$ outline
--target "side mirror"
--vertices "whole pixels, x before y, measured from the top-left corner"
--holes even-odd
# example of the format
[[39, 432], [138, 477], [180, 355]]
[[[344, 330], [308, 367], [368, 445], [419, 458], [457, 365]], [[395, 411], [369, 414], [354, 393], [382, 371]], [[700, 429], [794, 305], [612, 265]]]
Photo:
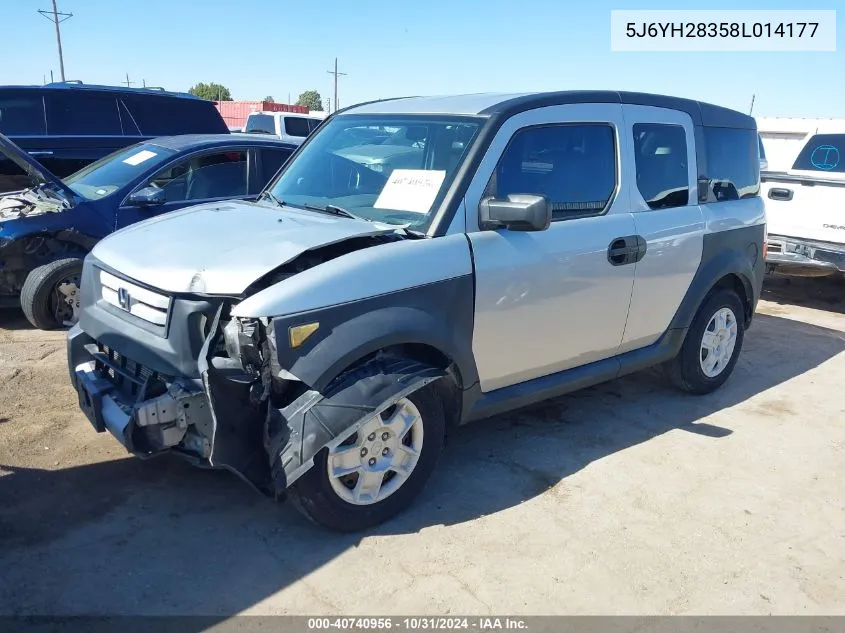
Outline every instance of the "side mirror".
[[151, 206], [164, 204], [166, 201], [166, 195], [164, 190], [153, 186], [148, 186], [136, 191], [129, 196], [127, 203], [133, 206]]
[[479, 217], [481, 228], [489, 228], [504, 227], [509, 230], [518, 231], [542, 231], [549, 228], [551, 220], [551, 210], [545, 197], [541, 196], [524, 194], [510, 194], [506, 199], [488, 198], [482, 199], [479, 205]]

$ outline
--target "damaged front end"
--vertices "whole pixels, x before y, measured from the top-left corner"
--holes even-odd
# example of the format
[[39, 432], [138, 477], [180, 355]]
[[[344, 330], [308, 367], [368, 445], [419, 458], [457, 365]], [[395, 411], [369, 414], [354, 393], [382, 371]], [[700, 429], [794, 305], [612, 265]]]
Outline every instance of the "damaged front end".
[[290, 341], [279, 341], [273, 319], [248, 319], [232, 317], [228, 321], [216, 323], [200, 360], [200, 369], [213, 420], [214, 432], [209, 463], [235, 472], [261, 490], [279, 499], [285, 497], [285, 490], [310, 468], [316, 455], [325, 448], [333, 448], [355, 433], [365, 422], [386, 410], [397, 401], [445, 375], [444, 370], [384, 351], [372, 354], [318, 389], [301, 381], [279, 362], [278, 345], [288, 345]]
[[[231, 315], [239, 298], [170, 297], [99, 272], [91, 257], [83, 274], [84, 307], [80, 322], [68, 335], [69, 369], [82, 409], [98, 432], [108, 431], [132, 453], [143, 458], [174, 452], [201, 466], [230, 470], [264, 494], [283, 499], [285, 490], [310, 468], [316, 455], [325, 448], [332, 448], [350, 437], [360, 426], [402, 398], [447, 374], [444, 368], [408, 359], [384, 349], [349, 363], [349, 368], [338, 371], [327, 365], [317, 378], [315, 373], [293, 374], [300, 367], [290, 361], [292, 356], [312, 358], [290, 333], [290, 318], [246, 318]], [[113, 285], [119, 282], [129, 298], [128, 313]], [[324, 365], [318, 357], [314, 367]], [[283, 274], [297, 274], [292, 268]]]

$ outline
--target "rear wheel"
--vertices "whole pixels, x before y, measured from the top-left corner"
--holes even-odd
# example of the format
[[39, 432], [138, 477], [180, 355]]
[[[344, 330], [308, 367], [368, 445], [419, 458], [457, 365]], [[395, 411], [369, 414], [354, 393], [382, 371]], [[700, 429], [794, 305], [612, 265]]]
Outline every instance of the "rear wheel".
[[51, 262], [33, 269], [28, 275], [21, 290], [21, 307], [28, 321], [37, 328], [47, 330], [71, 326], [77, 322], [80, 299], [79, 292], [83, 260], [76, 258], [68, 258]]
[[433, 471], [444, 442], [445, 417], [438, 391], [432, 384], [396, 402], [384, 412], [371, 418], [355, 433], [335, 448], [323, 450], [315, 457], [314, 466], [290, 487], [291, 497], [299, 510], [312, 520], [333, 530], [348, 532], [365, 529], [382, 523], [407, 508], [423, 487]]
[[700, 394], [710, 393], [722, 385], [732, 373], [740, 352], [744, 338], [744, 306], [735, 291], [728, 289], [720, 289], [711, 293], [705, 301], [694, 318], [679, 354], [665, 365], [666, 372], [671, 382], [680, 389], [691, 393]]

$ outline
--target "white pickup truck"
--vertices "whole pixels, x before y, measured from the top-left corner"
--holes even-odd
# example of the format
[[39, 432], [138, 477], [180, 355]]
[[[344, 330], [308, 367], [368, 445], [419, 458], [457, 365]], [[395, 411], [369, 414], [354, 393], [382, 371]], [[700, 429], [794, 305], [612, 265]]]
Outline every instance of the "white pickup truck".
[[791, 169], [785, 172], [762, 171], [761, 176], [761, 192], [766, 204], [768, 239], [767, 267], [770, 272], [798, 276], [825, 276], [845, 273], [845, 132], [839, 133], [819, 133], [809, 135]]

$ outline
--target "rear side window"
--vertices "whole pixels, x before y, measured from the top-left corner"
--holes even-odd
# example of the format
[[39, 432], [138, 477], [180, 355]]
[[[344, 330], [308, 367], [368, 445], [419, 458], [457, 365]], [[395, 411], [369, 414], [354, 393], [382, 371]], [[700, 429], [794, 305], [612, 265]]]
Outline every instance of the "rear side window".
[[244, 132], [253, 133], [264, 133], [274, 135], [276, 134], [274, 119], [273, 115], [259, 114], [253, 114], [248, 116], [244, 130]]
[[172, 97], [132, 95], [123, 98], [124, 103], [129, 110], [142, 135], [147, 136], [157, 136], [199, 133], [227, 133], [228, 128], [212, 102], [196, 99]]
[[503, 154], [484, 195], [505, 198], [511, 194], [529, 194], [545, 196], [551, 207], [554, 219], [558, 220], [597, 215], [604, 212], [616, 188], [616, 151], [613, 130], [609, 124], [579, 124], [553, 125], [526, 128], [516, 133]]
[[845, 134], [815, 134], [807, 142], [793, 165], [793, 170], [845, 173]]
[[276, 174], [292, 152], [287, 149], [261, 149], [261, 173], [260, 175], [261, 181], [259, 185], [262, 189], [272, 178]]
[[718, 202], [756, 197], [759, 193], [760, 147], [761, 140], [755, 130], [729, 128], [703, 127], [705, 143], [709, 188], [708, 202]]
[[291, 136], [302, 137], [307, 137], [311, 131], [309, 127], [309, 121], [307, 118], [293, 117], [286, 117], [284, 118], [286, 133]]
[[0, 132], [7, 135], [45, 135], [45, 122], [43, 101], [40, 95], [10, 92], [2, 91], [0, 95]]
[[322, 119], [308, 119], [310, 131], [314, 130], [322, 123]]
[[651, 210], [686, 206], [689, 202], [689, 182], [687, 141], [684, 128], [680, 125], [658, 124], [635, 124], [633, 127], [637, 188]]
[[48, 131], [52, 135], [122, 135], [117, 99], [114, 95], [68, 91], [59, 91], [46, 97]]

